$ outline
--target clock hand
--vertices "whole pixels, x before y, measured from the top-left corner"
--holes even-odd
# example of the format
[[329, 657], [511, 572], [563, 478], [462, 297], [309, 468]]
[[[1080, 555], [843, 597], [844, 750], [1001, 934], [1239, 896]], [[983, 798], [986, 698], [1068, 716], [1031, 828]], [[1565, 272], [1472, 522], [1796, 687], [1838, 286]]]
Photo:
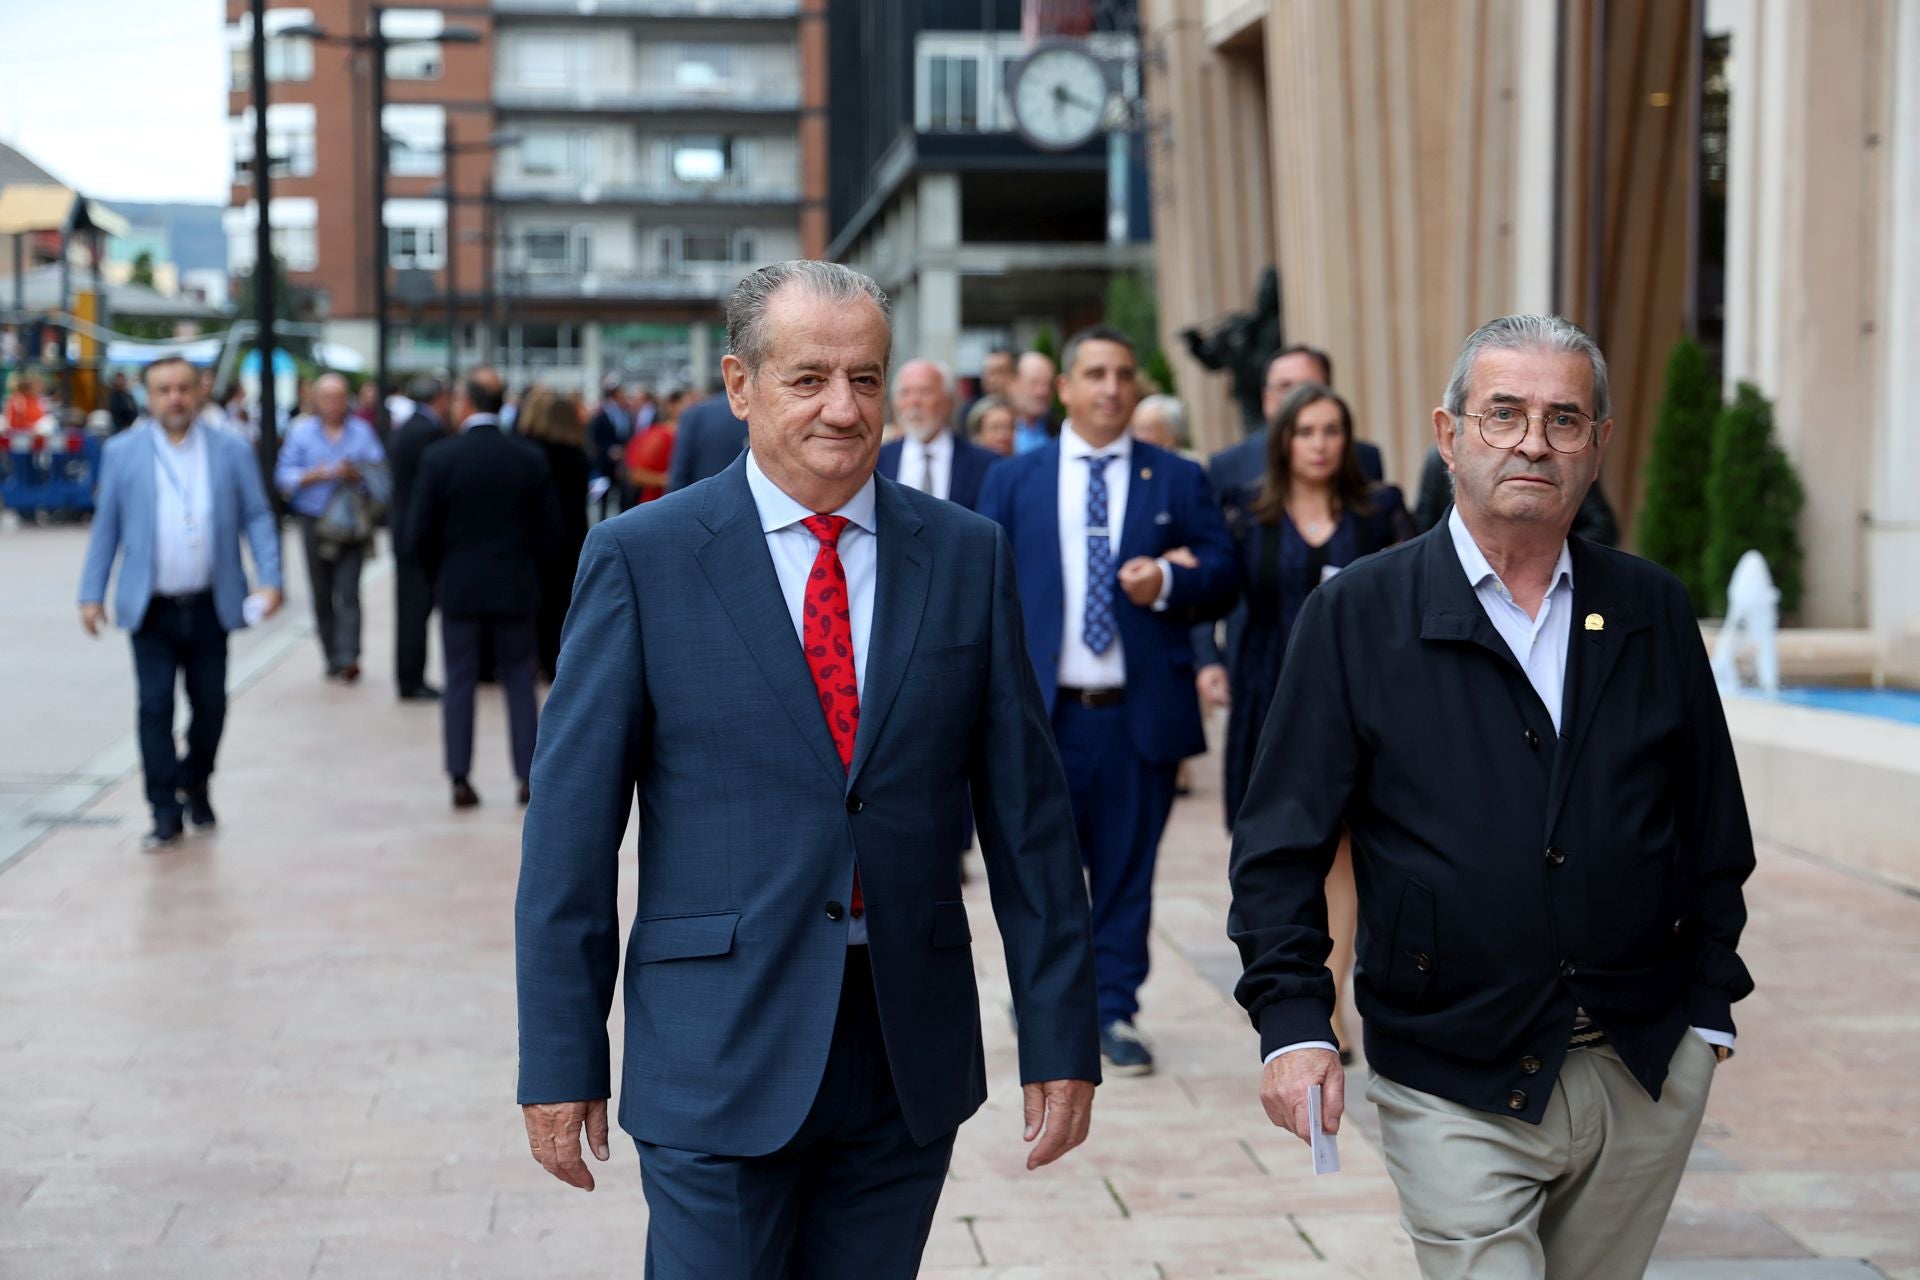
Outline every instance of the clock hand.
[[1063, 85], [1056, 85], [1054, 92], [1057, 106], [1071, 105], [1098, 111], [1100, 104], [1071, 92]]

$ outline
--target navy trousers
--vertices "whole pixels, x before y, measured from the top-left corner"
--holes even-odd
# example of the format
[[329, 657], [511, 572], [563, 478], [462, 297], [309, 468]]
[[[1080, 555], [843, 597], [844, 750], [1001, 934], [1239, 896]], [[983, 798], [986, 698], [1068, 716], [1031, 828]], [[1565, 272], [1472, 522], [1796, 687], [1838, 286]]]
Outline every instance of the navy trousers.
[[[218, 616], [210, 591], [187, 597], [153, 597], [140, 627], [131, 636], [138, 700], [137, 725], [147, 799], [156, 817], [178, 817], [183, 809], [182, 794], [204, 791], [213, 772], [226, 712], [227, 635]], [[191, 710], [186, 759], [178, 757], [174, 729], [176, 687], [183, 675]]]
[[1070, 793], [1083, 863], [1088, 869], [1100, 1023], [1132, 1019], [1138, 1008], [1137, 992], [1147, 975], [1152, 886], [1157, 850], [1174, 800], [1177, 766], [1143, 760], [1132, 743], [1123, 704], [1091, 709], [1064, 697], [1057, 702], [1052, 725]]
[[506, 693], [511, 749], [516, 777], [523, 783], [530, 779], [537, 727], [537, 707], [534, 689], [536, 666], [536, 624], [534, 615], [492, 616], [451, 616], [442, 614], [445, 681], [442, 703], [445, 762], [449, 778], [464, 778], [470, 773], [473, 749], [475, 692], [482, 674], [483, 640], [492, 639], [500, 681]]
[[771, 1155], [747, 1158], [718, 1156], [637, 1143], [649, 1215], [645, 1268], [646, 1280], [911, 1280], [917, 1273], [954, 1146], [953, 1133], [922, 1148], [914, 1143], [901, 1113], [885, 1053], [866, 946], [848, 947], [848, 961], [829, 1059], [812, 1108], [795, 1137]]

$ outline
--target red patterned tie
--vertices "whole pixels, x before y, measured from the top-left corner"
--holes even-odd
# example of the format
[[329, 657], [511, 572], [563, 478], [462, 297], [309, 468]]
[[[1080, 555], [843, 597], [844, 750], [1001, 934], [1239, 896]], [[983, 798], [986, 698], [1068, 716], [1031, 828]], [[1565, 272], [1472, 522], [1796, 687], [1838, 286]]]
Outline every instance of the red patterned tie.
[[[851, 766], [860, 712], [857, 676], [851, 635], [850, 606], [846, 576], [836, 547], [849, 519], [835, 515], [815, 515], [802, 520], [803, 526], [819, 540], [819, 548], [806, 586], [804, 611], [803, 649], [814, 680], [827, 726], [844, 769]], [[856, 919], [864, 914], [864, 898], [856, 867], [850, 909]]]

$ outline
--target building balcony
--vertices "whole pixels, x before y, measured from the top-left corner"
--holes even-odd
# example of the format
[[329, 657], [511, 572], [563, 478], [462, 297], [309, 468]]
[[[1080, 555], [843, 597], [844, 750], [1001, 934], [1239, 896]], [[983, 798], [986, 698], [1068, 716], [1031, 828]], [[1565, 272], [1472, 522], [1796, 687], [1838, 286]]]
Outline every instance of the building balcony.
[[612, 19], [624, 18], [718, 20], [732, 19], [775, 20], [798, 18], [801, 0], [492, 0], [491, 9], [497, 17]]
[[640, 87], [605, 85], [584, 81], [561, 86], [530, 86], [496, 82], [493, 98], [495, 107], [502, 111], [721, 114], [796, 114], [800, 106], [800, 90], [796, 81], [753, 82], [725, 91], [676, 90], [670, 86]]
[[708, 183], [659, 182], [635, 176], [616, 175], [604, 179], [564, 181], [510, 175], [496, 181], [495, 198], [501, 204], [638, 206], [671, 208], [713, 206], [736, 208], [796, 205], [803, 199], [797, 179], [761, 179]]
[[686, 268], [671, 272], [649, 271], [591, 271], [580, 273], [506, 271], [502, 291], [510, 296], [537, 299], [588, 299], [650, 301], [707, 301], [724, 300], [738, 281], [752, 269], [750, 265], [718, 265], [710, 267]]

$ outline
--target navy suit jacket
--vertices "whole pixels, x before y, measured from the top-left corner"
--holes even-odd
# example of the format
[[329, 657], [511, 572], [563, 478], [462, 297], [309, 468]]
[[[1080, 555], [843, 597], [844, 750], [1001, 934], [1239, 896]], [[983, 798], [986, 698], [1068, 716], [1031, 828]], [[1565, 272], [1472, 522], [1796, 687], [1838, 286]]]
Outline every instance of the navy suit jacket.
[[905, 1123], [921, 1145], [950, 1133], [984, 1101], [985, 1077], [969, 923], [951, 837], [971, 792], [1018, 1020], [1021, 1079], [1100, 1078], [1089, 913], [1066, 786], [1026, 655], [1010, 550], [1000, 529], [960, 507], [877, 479], [877, 594], [858, 733], [850, 769], [836, 755], [740, 460], [720, 476], [596, 526], [587, 539], [535, 759], [516, 909], [521, 1103], [609, 1097], [608, 1015], [619, 967], [620, 848], [638, 789], [637, 920], [627, 940], [621, 1126], [643, 1142], [730, 1157], [767, 1154], [790, 1140], [811, 1109], [833, 1037], [847, 946], [846, 903], [857, 867], [862, 880], [879, 1015]]
[[[121, 563], [111, 612], [116, 625], [131, 632], [141, 626], [154, 593], [156, 480], [154, 448], [158, 427], [149, 420], [110, 439], [104, 449], [100, 484], [83, 567], [79, 602], [103, 603], [116, 555]], [[278, 589], [282, 586], [278, 529], [252, 448], [245, 439], [229, 431], [198, 425], [194, 429], [204, 434], [213, 502], [213, 598], [222, 627], [229, 632], [244, 628], [243, 607], [249, 588], [239, 546], [243, 535], [249, 546], [260, 586]]]
[[[1126, 507], [1115, 558], [1116, 567], [1137, 556], [1158, 557], [1174, 547], [1190, 548], [1201, 564], [1195, 571], [1175, 566], [1168, 608], [1160, 613], [1134, 604], [1116, 591], [1116, 620], [1125, 658], [1128, 726], [1136, 751], [1149, 762], [1170, 763], [1204, 752], [1206, 745], [1195, 691], [1189, 628], [1199, 621], [1222, 616], [1236, 600], [1241, 580], [1238, 554], [1200, 466], [1176, 454], [1135, 441]], [[1005, 460], [988, 475], [978, 510], [1006, 528], [1014, 555], [1025, 615], [1028, 651], [1050, 714], [1056, 698], [1057, 670], [1066, 627], [1058, 491], [1061, 450], [1057, 439], [1034, 451]]]
[[[956, 435], [953, 439], [954, 448], [948, 499], [970, 510], [977, 510], [982, 485], [988, 472], [1001, 456]], [[904, 450], [904, 440], [897, 439], [883, 445], [879, 455], [878, 472], [890, 480], [898, 480], [900, 463]]]
[[670, 459], [666, 492], [673, 492], [722, 473], [739, 458], [748, 441], [748, 427], [745, 421], [734, 416], [725, 395], [715, 395], [683, 411], [677, 423], [673, 450]]

